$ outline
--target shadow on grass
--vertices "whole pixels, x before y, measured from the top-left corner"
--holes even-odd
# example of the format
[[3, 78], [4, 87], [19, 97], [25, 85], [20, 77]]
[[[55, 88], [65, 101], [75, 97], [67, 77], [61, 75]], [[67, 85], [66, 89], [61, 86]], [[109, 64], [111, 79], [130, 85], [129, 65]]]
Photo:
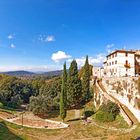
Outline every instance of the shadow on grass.
[[59, 110], [53, 110], [51, 111], [46, 114], [36, 115], [39, 117], [43, 119], [48, 119], [55, 118], [59, 116]]
[[22, 138], [16, 135], [8, 129], [7, 125], [3, 122], [0, 122], [0, 140], [24, 140]]
[[86, 118], [92, 116], [94, 113], [95, 115], [95, 112], [90, 110], [88, 110], [84, 112], [86, 114], [84, 114]]
[[59, 110], [53, 110], [49, 113], [48, 114], [47, 118], [50, 119], [51, 118], [55, 118], [59, 116]]
[[78, 121], [78, 120], [82, 120], [82, 118], [77, 118], [73, 119], [67, 120], [67, 122]]

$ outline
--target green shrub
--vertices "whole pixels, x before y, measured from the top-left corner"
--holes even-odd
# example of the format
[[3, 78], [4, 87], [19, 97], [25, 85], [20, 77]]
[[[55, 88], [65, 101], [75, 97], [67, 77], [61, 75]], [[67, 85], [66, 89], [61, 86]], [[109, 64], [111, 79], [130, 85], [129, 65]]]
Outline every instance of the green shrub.
[[95, 118], [97, 121], [104, 122], [110, 122], [115, 120], [114, 115], [111, 113], [106, 112], [102, 111], [98, 111], [95, 116]]
[[108, 102], [106, 103], [108, 104], [104, 104], [98, 109], [104, 112], [112, 113], [115, 118], [120, 112], [120, 110], [117, 104], [110, 101]]
[[110, 112], [107, 116], [107, 120], [105, 121], [110, 122], [115, 120], [115, 119], [114, 115], [111, 113]]
[[94, 111], [88, 110], [84, 112], [84, 114], [86, 118], [92, 116], [94, 113]]
[[104, 118], [105, 114], [104, 116], [105, 113], [102, 111], [98, 111], [95, 116], [95, 119], [98, 121], [104, 122], [105, 121]]
[[95, 119], [99, 121], [105, 122], [114, 121], [116, 117], [119, 113], [120, 111], [118, 105], [114, 103], [109, 101], [107, 104], [103, 104], [99, 109], [95, 116]]
[[0, 108], [3, 108], [3, 105], [0, 101]]

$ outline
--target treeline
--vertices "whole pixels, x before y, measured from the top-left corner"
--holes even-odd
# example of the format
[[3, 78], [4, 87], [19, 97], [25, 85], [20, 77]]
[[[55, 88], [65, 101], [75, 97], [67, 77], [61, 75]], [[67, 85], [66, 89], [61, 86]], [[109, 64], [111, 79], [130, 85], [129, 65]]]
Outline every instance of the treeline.
[[18, 78], [6, 75], [2, 75], [4, 74], [0, 75], [0, 102], [5, 106], [7, 106], [13, 108], [18, 108], [21, 104], [28, 103], [29, 103], [29, 100], [30, 96], [34, 95], [34, 89], [31, 83], [27, 81], [18, 79]]
[[61, 88], [61, 78], [59, 77], [55, 77], [57, 78], [53, 78], [50, 80], [45, 81], [45, 83], [42, 83], [40, 87], [40, 83], [39, 86], [37, 80], [34, 84], [36, 90], [37, 89], [36, 95], [35, 96], [31, 96], [30, 99], [28, 107], [28, 109], [34, 113], [34, 114], [42, 116], [42, 117], [45, 116], [53, 110], [58, 110], [59, 108], [59, 103]]
[[[88, 58], [87, 56], [85, 64], [80, 71], [78, 71], [77, 62], [74, 60], [72, 61], [68, 70], [66, 69], [66, 65], [65, 63], [64, 68], [62, 76], [55, 77], [47, 80], [43, 77], [34, 79], [23, 79], [3, 74], [0, 75], [0, 101], [3, 106], [7, 106], [13, 108], [19, 108], [23, 104], [27, 105], [27, 109], [38, 115], [45, 115], [49, 113], [53, 110], [63, 110], [82, 107], [83, 105], [91, 99], [92, 95], [92, 90], [90, 90], [90, 76], [92, 75], [91, 70], [91, 64], [90, 66], [88, 62]], [[62, 105], [59, 104], [62, 103]]]
[[[5, 75], [1, 74], [3, 75], [0, 75], [0, 102], [3, 106], [11, 108], [18, 109], [24, 104], [27, 105], [27, 109], [28, 109], [34, 112], [33, 113], [37, 114], [41, 114], [40, 112], [44, 113], [43, 114], [47, 113], [52, 109], [59, 109], [59, 97], [61, 89], [61, 81], [60, 77], [53, 78], [49, 80], [39, 79], [39, 78], [32, 80], [23, 80], [16, 77]], [[45, 108], [43, 111], [43, 107]]]

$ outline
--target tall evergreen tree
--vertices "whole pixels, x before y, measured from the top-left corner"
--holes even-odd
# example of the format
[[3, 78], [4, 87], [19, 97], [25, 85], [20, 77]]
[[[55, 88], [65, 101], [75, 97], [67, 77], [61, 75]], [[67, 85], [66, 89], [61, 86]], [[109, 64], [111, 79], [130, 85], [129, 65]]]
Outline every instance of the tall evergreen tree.
[[67, 76], [66, 63], [64, 65], [62, 79], [62, 84], [60, 98], [60, 115], [63, 121], [64, 121], [64, 120], [66, 116], [67, 102]]
[[90, 88], [90, 71], [89, 67], [88, 56], [86, 56], [86, 59], [83, 72], [82, 81], [82, 86], [83, 100], [84, 102], [88, 101], [88, 100], [90, 96], [90, 90], [89, 92]]
[[68, 101], [69, 107], [74, 108], [76, 108], [80, 106], [80, 104], [82, 96], [82, 91], [81, 82], [79, 78], [78, 77], [78, 72], [77, 63], [74, 59], [71, 63], [69, 70], [68, 77], [68, 90], [67, 88], [68, 92], [67, 93], [68, 97]]

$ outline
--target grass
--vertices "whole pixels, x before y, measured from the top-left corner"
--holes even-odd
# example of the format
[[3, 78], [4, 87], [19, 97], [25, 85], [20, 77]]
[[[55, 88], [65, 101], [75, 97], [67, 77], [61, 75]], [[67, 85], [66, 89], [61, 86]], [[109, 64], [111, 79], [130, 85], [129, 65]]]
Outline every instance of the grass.
[[117, 116], [115, 120], [116, 121], [111, 122], [109, 125], [113, 126], [111, 127], [122, 128], [129, 128], [128, 124], [126, 122], [122, 116], [121, 115], [117, 115]]
[[93, 115], [92, 118], [94, 122], [95, 122], [99, 125], [103, 126], [107, 128], [109, 127], [113, 127], [118, 129], [125, 128], [126, 129], [130, 128], [126, 122], [124, 120], [122, 116], [118, 115], [117, 116], [115, 120], [116, 121], [108, 122], [100, 122], [95, 120], [95, 115]]
[[[107, 140], [121, 140], [119, 139], [126, 140], [131, 140], [137, 138], [139, 135], [140, 137], [140, 125], [138, 125], [138, 127], [136, 129], [129, 133], [123, 134], [123, 132], [117, 131], [113, 131], [104, 129], [97, 127], [92, 124], [85, 125], [82, 120], [67, 121], [74, 119], [75, 115], [75, 110], [69, 110], [67, 114], [66, 123], [70, 124], [70, 127], [66, 129], [53, 130], [39, 129], [35, 129], [24, 127], [18, 126], [14, 124], [10, 123], [0, 120], [0, 140], [44, 140], [69, 140], [80, 139], [84, 140], [88, 139]], [[124, 124], [124, 121], [121, 116], [117, 116], [116, 120], [113, 122], [105, 124], [103, 125], [109, 125], [113, 127], [123, 128], [127, 128], [128, 127]], [[60, 121], [61, 120], [58, 115], [57, 117], [53, 117], [52, 120], [56, 120]], [[83, 111], [83, 109], [80, 110], [80, 116]], [[87, 109], [90, 109], [90, 106], [88, 106]]]
[[23, 140], [23, 138], [15, 134], [10, 130], [9, 129], [5, 123], [1, 120], [0, 121], [0, 140]]
[[0, 111], [5, 112], [12, 114], [17, 114], [15, 113], [19, 112], [14, 109], [4, 106], [2, 107], [0, 107]]

